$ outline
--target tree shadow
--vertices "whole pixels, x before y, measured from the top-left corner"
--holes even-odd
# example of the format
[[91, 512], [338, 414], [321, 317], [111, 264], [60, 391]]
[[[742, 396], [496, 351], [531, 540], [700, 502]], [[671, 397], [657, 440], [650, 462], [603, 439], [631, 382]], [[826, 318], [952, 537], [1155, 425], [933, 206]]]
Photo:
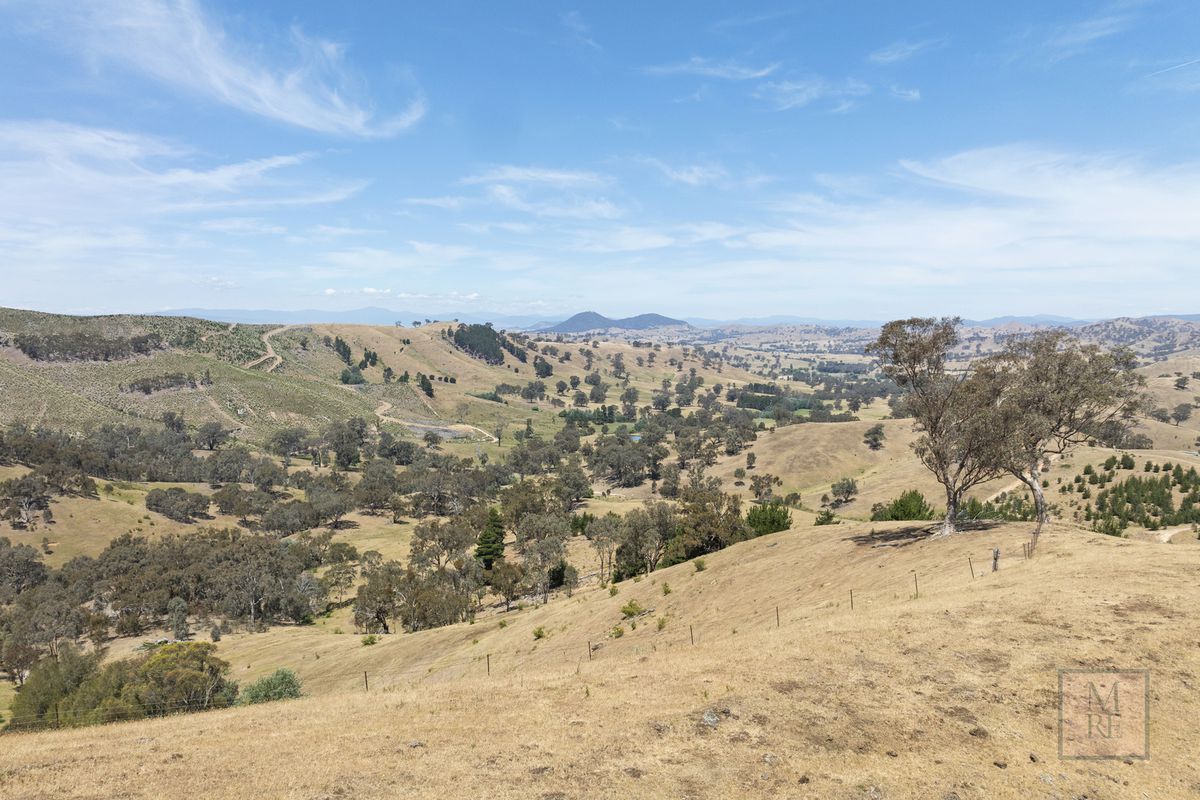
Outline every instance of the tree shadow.
[[[868, 532], [849, 536], [844, 539], [860, 546], [879, 547], [904, 547], [933, 537], [940, 529], [941, 521], [925, 523], [916, 523], [902, 527], [881, 531], [872, 530]], [[990, 530], [1001, 525], [1001, 521], [985, 520], [958, 522], [958, 534]]]

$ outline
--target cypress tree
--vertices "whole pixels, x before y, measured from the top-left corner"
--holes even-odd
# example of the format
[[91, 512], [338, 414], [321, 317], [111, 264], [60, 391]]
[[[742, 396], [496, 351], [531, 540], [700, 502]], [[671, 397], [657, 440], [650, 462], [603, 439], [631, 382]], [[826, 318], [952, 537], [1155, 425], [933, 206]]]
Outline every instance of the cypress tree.
[[503, 560], [505, 546], [504, 542], [505, 534], [503, 521], [497, 509], [493, 507], [489, 509], [488, 518], [483, 531], [478, 537], [475, 557], [487, 571], [491, 569], [496, 560]]

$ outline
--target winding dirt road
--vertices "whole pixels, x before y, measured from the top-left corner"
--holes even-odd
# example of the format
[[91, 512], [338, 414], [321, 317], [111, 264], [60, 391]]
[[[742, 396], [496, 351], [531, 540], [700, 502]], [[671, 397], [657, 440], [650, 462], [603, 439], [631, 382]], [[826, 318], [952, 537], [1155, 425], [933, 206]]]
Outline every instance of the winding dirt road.
[[406, 420], [387, 416], [387, 412], [394, 406], [386, 401], [381, 401], [380, 405], [373, 411], [380, 420], [397, 424], [419, 431], [436, 430], [440, 429], [449, 430], [467, 430], [474, 431], [493, 443], [498, 443], [498, 439], [493, 435], [476, 426], [464, 423], [433, 424], [414, 420]]
[[266, 350], [266, 354], [243, 365], [244, 368], [251, 369], [269, 360], [273, 359], [273, 363], [264, 371], [269, 372], [274, 371], [282, 362], [282, 357], [276, 353], [270, 340], [272, 337], [295, 326], [292, 325], [285, 325], [280, 327], [266, 332], [262, 335], [261, 340], [265, 346]]

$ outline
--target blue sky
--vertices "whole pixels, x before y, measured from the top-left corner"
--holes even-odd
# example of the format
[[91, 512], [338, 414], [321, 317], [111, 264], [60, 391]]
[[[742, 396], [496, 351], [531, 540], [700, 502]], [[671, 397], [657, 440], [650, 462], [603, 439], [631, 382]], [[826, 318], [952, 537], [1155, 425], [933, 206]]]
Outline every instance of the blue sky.
[[82, 313], [200, 307], [444, 310], [556, 315], [590, 308], [618, 316], [646, 311], [723, 318], [777, 314], [861, 319], [953, 312], [972, 317], [1043, 312], [1085, 317], [1200, 311], [1200, 16], [1193, 1], [959, 3], [368, 3], [127, 0], [0, 2], [0, 305]]

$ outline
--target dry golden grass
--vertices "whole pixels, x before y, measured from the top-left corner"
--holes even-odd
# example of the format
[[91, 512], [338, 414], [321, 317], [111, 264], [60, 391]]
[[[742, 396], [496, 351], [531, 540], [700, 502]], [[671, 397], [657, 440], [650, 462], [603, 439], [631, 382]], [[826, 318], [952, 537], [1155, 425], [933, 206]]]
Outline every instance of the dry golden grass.
[[[0, 750], [0, 780], [6, 797], [165, 797], [614, 797], [1006, 798], [1011, 797], [1186, 798], [1200, 791], [1193, 755], [1200, 717], [1192, 610], [1198, 598], [1195, 549], [1111, 539], [1062, 525], [1048, 529], [1032, 562], [1020, 558], [1028, 526], [1004, 525], [947, 539], [927, 540], [895, 524], [800, 529], [755, 540], [707, 557], [704, 573], [686, 563], [622, 585], [615, 597], [596, 587], [540, 607], [419, 634], [389, 636], [374, 647], [311, 627], [226, 638], [219, 647], [243, 679], [286, 665], [298, 670], [311, 697], [289, 703], [81, 730], [6, 737]], [[1150, 762], [1069, 762], [1056, 759], [1058, 667], [1149, 667], [1154, 673]], [[993, 545], [1004, 553], [1001, 572], [971, 579], [966, 556], [982, 561]], [[630, 598], [650, 610], [618, 640], [608, 636]], [[707, 709], [716, 713], [715, 728], [699, 722]], [[920, 599], [913, 599], [913, 570], [920, 579]], [[370, 675], [371, 691], [362, 690], [362, 670]], [[535, 642], [537, 626], [550, 635]]]

